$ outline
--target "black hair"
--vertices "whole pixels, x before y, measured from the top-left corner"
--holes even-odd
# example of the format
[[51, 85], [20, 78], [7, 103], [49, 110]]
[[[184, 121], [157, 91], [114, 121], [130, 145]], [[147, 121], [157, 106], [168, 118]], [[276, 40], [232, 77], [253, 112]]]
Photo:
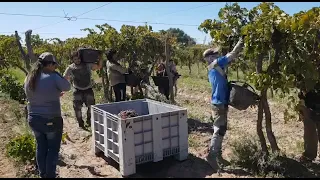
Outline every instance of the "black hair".
[[113, 57], [117, 52], [117, 51], [113, 49], [108, 49], [105, 54], [106, 54], [107, 59], [110, 61], [114, 60], [113, 59]]
[[43, 61], [40, 59], [36, 61], [33, 66], [32, 70], [28, 73], [27, 78], [27, 79], [29, 82], [29, 84], [28, 85], [30, 90], [34, 91], [36, 87], [37, 84], [36, 84], [39, 77], [44, 67], [45, 67], [51, 64], [55, 64], [55, 62], [49, 61]]
[[109, 62], [119, 65], [121, 65], [114, 59], [114, 55], [118, 52], [116, 50], [109, 48], [111, 49], [108, 49], [105, 53], [107, 58]]

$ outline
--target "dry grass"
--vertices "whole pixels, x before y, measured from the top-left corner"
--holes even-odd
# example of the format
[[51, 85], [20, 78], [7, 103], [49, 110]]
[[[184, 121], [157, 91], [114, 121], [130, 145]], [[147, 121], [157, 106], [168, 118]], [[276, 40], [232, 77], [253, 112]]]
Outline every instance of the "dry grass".
[[0, 148], [0, 177], [6, 178], [5, 177], [9, 178], [16, 177], [17, 172], [23, 167], [16, 163], [12, 160], [6, 157], [5, 148], [6, 144], [13, 138], [16, 136], [21, 135], [26, 133], [30, 133], [30, 132], [24, 118], [23, 109], [24, 107], [20, 105], [16, 102], [1, 94], [0, 95], [0, 141], [1, 139]]

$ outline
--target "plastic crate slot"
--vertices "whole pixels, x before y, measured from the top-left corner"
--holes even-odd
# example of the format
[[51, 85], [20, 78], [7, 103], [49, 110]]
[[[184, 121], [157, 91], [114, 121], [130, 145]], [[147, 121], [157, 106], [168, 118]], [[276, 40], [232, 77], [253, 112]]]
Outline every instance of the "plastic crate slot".
[[113, 143], [112, 144], [112, 150], [114, 154], [119, 154], [119, 148], [117, 144]]
[[112, 121], [111, 122], [111, 127], [112, 131], [117, 131], [118, 129], [118, 124], [116, 122]]
[[96, 147], [102, 151], [104, 152], [104, 146], [99, 143], [100, 142], [96, 141]]
[[99, 128], [99, 132], [100, 134], [104, 134], [104, 126], [100, 125], [98, 126]]
[[96, 134], [97, 132], [98, 136], [100, 136], [104, 137], [104, 134], [100, 134], [97, 130]]
[[[113, 116], [111, 114], [106, 114], [106, 117], [112, 121], [117, 122], [120, 120], [120, 117], [117, 116], [117, 115]], [[116, 116], [116, 117], [115, 116]]]
[[94, 107], [93, 108], [93, 112], [100, 115], [103, 115], [103, 111], [98, 109]]
[[138, 144], [135, 144], [135, 146], [139, 146], [145, 144], [153, 143], [153, 141], [149, 141], [147, 142], [142, 142]]
[[112, 139], [114, 143], [118, 143], [118, 134], [117, 134], [113, 132], [112, 135]]
[[174, 136], [168, 137], [165, 138], [162, 138], [162, 140], [166, 140], [178, 137], [180, 136], [178, 135]]
[[149, 153], [149, 154], [142, 155], [140, 156], [136, 156], [136, 164], [140, 164], [148, 162], [153, 161], [154, 157], [154, 154], [153, 153]]
[[94, 121], [97, 122], [99, 121], [98, 117], [98, 113], [94, 112], [93, 111]]
[[152, 132], [152, 129], [149, 130], [136, 132], [133, 134], [142, 134], [143, 132], [147, 133], [145, 132]]
[[111, 128], [111, 122], [107, 117], [107, 128]]
[[107, 131], [107, 139], [112, 140], [112, 131], [108, 130]]
[[180, 127], [177, 125], [169, 126], [171, 125], [162, 127], [162, 129], [168, 128], [171, 127]]
[[93, 111], [97, 113], [101, 112], [103, 111], [98, 108], [94, 107], [93, 106]]
[[95, 141], [99, 141], [99, 133], [97, 131], [95, 134]]
[[116, 161], [118, 164], [119, 162], [119, 157], [118, 157], [114, 154], [112, 154], [114, 153], [108, 150], [108, 153], [107, 153], [109, 157]]
[[169, 148], [164, 150], [163, 152], [163, 156], [166, 157], [171, 156], [177, 154], [179, 154], [180, 150], [179, 152], [179, 147], [175, 147], [177, 148]]
[[98, 115], [99, 123], [100, 124], [104, 125], [104, 120], [103, 115]]
[[99, 124], [96, 122], [94, 122], [94, 127], [95, 131], [99, 131], [99, 127], [98, 129]]
[[106, 129], [111, 133], [119, 134], [118, 133], [118, 131], [111, 130], [113, 129], [111, 128]]
[[99, 136], [99, 140], [101, 144], [104, 144], [104, 136], [100, 135]]
[[107, 144], [108, 150], [112, 150], [112, 144], [113, 144], [111, 140], [110, 142], [109, 138]]
[[134, 119], [134, 123], [138, 122], [147, 121], [152, 121], [152, 118], [148, 117], [144, 118], [145, 119], [141, 118]]

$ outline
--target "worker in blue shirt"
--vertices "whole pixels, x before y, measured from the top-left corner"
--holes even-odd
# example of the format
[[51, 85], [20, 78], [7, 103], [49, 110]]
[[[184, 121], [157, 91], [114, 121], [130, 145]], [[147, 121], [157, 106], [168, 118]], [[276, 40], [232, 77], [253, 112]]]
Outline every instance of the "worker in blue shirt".
[[227, 115], [228, 109], [229, 93], [228, 80], [226, 75], [225, 70], [228, 64], [232, 62], [239, 54], [243, 46], [243, 35], [240, 39], [232, 51], [228, 53], [224, 56], [220, 56], [218, 48], [212, 49], [214, 48], [207, 49], [203, 54], [204, 60], [209, 64], [208, 68], [209, 70], [208, 75], [209, 81], [212, 87], [211, 101], [212, 107], [212, 116], [214, 120], [213, 127], [214, 132], [212, 137], [211, 142], [209, 149], [209, 153], [206, 160], [214, 170], [219, 170], [221, 165], [225, 165], [228, 162], [222, 158], [222, 141], [227, 129]]

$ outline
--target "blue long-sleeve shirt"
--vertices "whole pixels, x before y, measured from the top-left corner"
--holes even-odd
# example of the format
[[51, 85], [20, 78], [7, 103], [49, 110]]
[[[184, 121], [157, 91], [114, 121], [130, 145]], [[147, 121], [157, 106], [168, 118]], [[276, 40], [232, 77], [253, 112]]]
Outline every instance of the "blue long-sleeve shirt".
[[28, 103], [27, 108], [28, 106], [28, 115], [38, 115], [49, 118], [59, 117], [61, 116], [60, 93], [63, 91], [69, 91], [71, 87], [70, 83], [64, 78], [59, 74], [55, 72], [49, 73], [44, 73], [42, 72], [37, 82], [35, 90], [33, 92], [28, 88], [30, 83], [26, 80], [24, 85], [24, 89], [27, 97]]
[[[212, 104], [228, 104], [228, 96], [229, 98], [228, 92], [229, 94], [228, 87], [228, 82], [226, 77], [222, 75], [215, 69], [210, 69], [208, 75], [209, 81], [211, 85], [212, 88], [211, 101]], [[217, 64], [222, 68], [220, 69], [224, 70], [228, 63], [228, 58], [225, 56], [223, 56], [217, 59]]]
[[228, 104], [229, 98], [229, 92], [228, 81], [225, 75], [221, 74], [217, 69], [215, 69], [218, 65], [222, 70], [224, 72], [227, 65], [239, 55], [239, 53], [243, 46], [243, 42], [242, 38], [241, 38], [236, 45], [232, 51], [230, 52], [225, 56], [220, 57], [215, 60], [208, 66], [209, 70], [208, 75], [209, 81], [211, 85], [212, 89], [211, 99], [211, 103], [215, 105], [224, 104], [224, 105]]

